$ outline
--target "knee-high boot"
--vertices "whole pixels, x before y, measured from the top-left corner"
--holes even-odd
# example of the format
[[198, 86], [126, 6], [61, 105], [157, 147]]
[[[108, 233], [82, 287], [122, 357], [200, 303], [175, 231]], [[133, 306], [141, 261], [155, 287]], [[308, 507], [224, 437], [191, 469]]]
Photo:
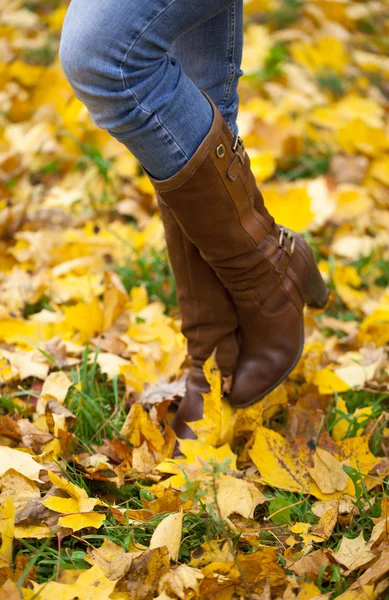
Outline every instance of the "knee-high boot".
[[205, 378], [202, 367], [205, 361], [216, 348], [216, 360], [222, 375], [227, 382], [232, 377], [238, 358], [239, 349], [236, 332], [237, 328], [237, 316], [230, 295], [206, 261], [202, 258], [198, 250], [183, 233], [170, 209], [165, 204], [160, 203], [161, 214], [164, 225], [168, 252], [177, 286], [177, 297], [181, 312], [183, 333], [188, 341], [188, 352], [191, 358], [191, 364], [186, 383], [186, 393], [180, 404], [172, 424], [179, 438], [195, 437], [192, 430], [184, 423], [201, 419], [203, 412], [203, 401], [202, 394], [209, 391], [209, 386]]
[[314, 307], [322, 307], [327, 303], [328, 291], [317, 267], [312, 250], [302, 237], [276, 224], [267, 211], [251, 170], [249, 158], [239, 137], [233, 135], [216, 107], [208, 97], [213, 109], [213, 123], [209, 132], [196, 152], [182, 170], [167, 180], [152, 180], [161, 202], [172, 211], [186, 237], [193, 242], [230, 294], [237, 312], [240, 331], [241, 348], [230, 397], [231, 404], [236, 407], [248, 406], [267, 394], [284, 380], [297, 363], [302, 352], [304, 340], [303, 308], [305, 303]]

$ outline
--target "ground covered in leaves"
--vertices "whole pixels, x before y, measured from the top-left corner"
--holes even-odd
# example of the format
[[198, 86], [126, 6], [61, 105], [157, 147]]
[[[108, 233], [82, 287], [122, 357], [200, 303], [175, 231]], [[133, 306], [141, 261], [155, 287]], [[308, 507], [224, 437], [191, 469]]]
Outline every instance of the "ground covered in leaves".
[[245, 3], [246, 33], [240, 128], [270, 212], [283, 224], [304, 233], [314, 248], [331, 290], [331, 300], [324, 313], [306, 313], [306, 344], [302, 359], [288, 381], [255, 406], [234, 412], [220, 396], [219, 378], [211, 359], [205, 370], [213, 389], [205, 400], [205, 417], [194, 426], [199, 440], [181, 443], [182, 458], [172, 459], [175, 438], [167, 423], [184, 386], [186, 347], [181, 332], [173, 282], [164, 247], [163, 231], [150, 184], [126, 149], [94, 125], [64, 79], [57, 57], [59, 35], [66, 7], [60, 0], [10, 0], [0, 3], [0, 393], [0, 599], [125, 600], [192, 598], [230, 600], [241, 598], [299, 600], [340, 598], [347, 600], [386, 598], [389, 579], [389, 429], [388, 424], [389, 260], [389, 38], [387, 2], [339, 0], [249, 0]]

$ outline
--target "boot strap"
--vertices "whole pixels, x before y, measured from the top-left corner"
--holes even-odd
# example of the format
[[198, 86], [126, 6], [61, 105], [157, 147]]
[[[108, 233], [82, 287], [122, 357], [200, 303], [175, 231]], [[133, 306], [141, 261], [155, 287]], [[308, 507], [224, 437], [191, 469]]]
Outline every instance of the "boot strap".
[[231, 147], [235, 155], [229, 167], [227, 172], [227, 176], [230, 180], [235, 181], [243, 164], [245, 160], [245, 149], [244, 144], [239, 135], [235, 135]]

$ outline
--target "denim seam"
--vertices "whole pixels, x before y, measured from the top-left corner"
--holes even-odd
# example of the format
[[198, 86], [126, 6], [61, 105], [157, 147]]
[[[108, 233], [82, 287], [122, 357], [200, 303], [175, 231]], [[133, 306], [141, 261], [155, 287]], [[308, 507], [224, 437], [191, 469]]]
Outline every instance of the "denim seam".
[[167, 134], [173, 141], [176, 146], [182, 154], [187, 161], [190, 158], [177, 142], [174, 137], [167, 128], [160, 120], [157, 112], [153, 112], [146, 109], [139, 100], [134, 92], [127, 87], [125, 80], [123, 69], [124, 64], [126, 61], [130, 52], [141, 37], [154, 22], [167, 10], [178, 0], [173, 0], [169, 4], [150, 21], [138, 35], [133, 42], [128, 48], [126, 52], [122, 61], [119, 66], [120, 71], [123, 85], [125, 91], [130, 93], [137, 103], [139, 108], [146, 113], [150, 115], [154, 115], [162, 129], [164, 129]]
[[229, 72], [229, 76], [226, 82], [225, 87], [225, 92], [222, 105], [224, 109], [231, 90], [232, 83], [235, 75], [235, 66], [233, 58], [235, 47], [235, 3], [233, 3], [230, 8], [230, 22], [229, 41], [227, 59], [227, 67]]

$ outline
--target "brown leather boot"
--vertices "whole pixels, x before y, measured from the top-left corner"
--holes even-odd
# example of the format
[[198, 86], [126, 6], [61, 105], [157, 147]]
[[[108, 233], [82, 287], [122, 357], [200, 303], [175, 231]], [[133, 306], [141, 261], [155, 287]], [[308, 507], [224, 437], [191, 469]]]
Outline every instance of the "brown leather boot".
[[181, 312], [183, 333], [188, 341], [188, 352], [191, 357], [191, 366], [186, 383], [186, 393], [180, 404], [171, 426], [179, 438], [196, 438], [195, 434], [185, 423], [201, 419], [203, 415], [203, 394], [210, 390], [202, 368], [205, 361], [216, 348], [216, 360], [223, 376], [227, 381], [233, 374], [238, 359], [239, 349], [236, 333], [237, 327], [237, 316], [230, 295], [206, 261], [202, 258], [198, 250], [183, 233], [173, 214], [167, 206], [160, 203], [161, 214], [164, 225], [168, 252], [177, 285], [177, 297]]
[[161, 181], [152, 180], [162, 202], [172, 210], [186, 236], [198, 247], [202, 255], [212, 267], [231, 295], [237, 311], [241, 338], [241, 350], [230, 397], [232, 407], [245, 407], [262, 398], [283, 381], [298, 362], [302, 352], [304, 341], [303, 303], [316, 307], [325, 307], [328, 291], [317, 267], [313, 252], [302, 237], [277, 225], [267, 211], [250, 168], [250, 160], [239, 137], [234, 137], [217, 108], [208, 97], [213, 108], [214, 118], [210, 131], [194, 155], [179, 173], [167, 180]]

